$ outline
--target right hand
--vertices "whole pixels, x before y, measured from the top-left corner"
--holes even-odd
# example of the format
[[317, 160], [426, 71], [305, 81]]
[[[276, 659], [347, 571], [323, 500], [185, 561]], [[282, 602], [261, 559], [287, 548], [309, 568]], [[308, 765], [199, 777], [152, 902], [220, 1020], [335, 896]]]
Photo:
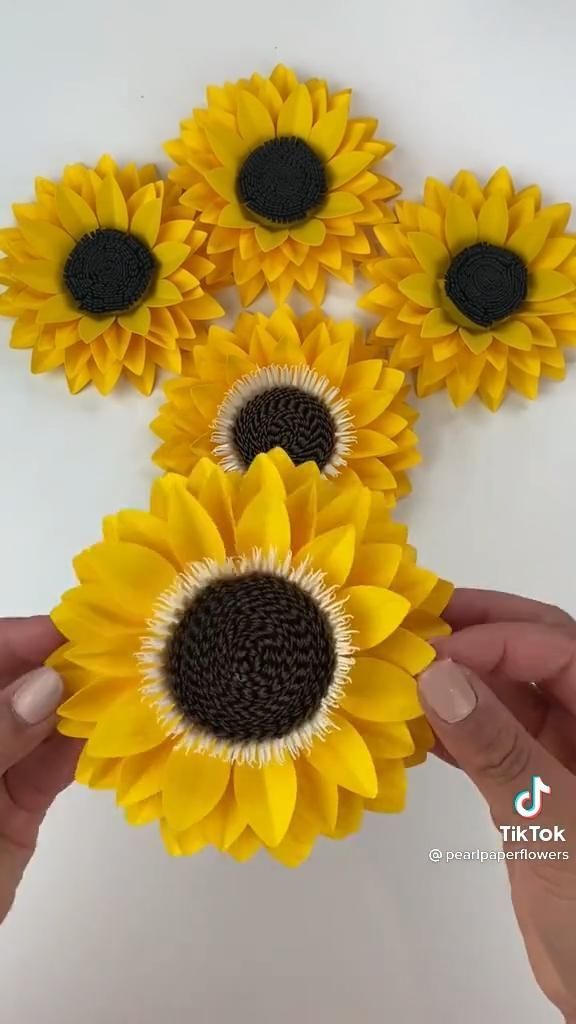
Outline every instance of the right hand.
[[[504, 850], [512, 855], [524, 846], [533, 859], [506, 859], [513, 904], [535, 978], [549, 999], [571, 1024], [576, 1020], [576, 622], [561, 610], [510, 595], [475, 591], [459, 591], [455, 595], [446, 615], [455, 630], [452, 636], [435, 642], [439, 658], [421, 677], [419, 694], [437, 739], [439, 756], [463, 769], [487, 801], [495, 826], [509, 825], [564, 829], [566, 843], [548, 841], [504, 842]], [[522, 790], [530, 789], [533, 776], [540, 776], [552, 791], [543, 797], [542, 812], [530, 822], [515, 812], [514, 797]], [[563, 859], [535, 859], [553, 850]]]

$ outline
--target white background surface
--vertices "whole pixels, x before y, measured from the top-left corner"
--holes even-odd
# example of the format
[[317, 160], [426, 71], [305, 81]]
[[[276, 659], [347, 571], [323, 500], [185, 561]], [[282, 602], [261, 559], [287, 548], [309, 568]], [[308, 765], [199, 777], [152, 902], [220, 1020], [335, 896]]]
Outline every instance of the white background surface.
[[[0, 933], [0, 1018], [3, 1024], [176, 1024], [193, 1019], [194, 1024], [341, 1024], [377, 1022], [444, 1024], [545, 1024], [557, 1020], [531, 979], [508, 902], [505, 876], [497, 865], [428, 863], [429, 848], [497, 848], [483, 805], [467, 781], [437, 763], [413, 771], [409, 811], [399, 818], [372, 817], [359, 838], [320, 846], [309, 863], [293, 874], [262, 858], [242, 867], [210, 853], [184, 862], [167, 859], [153, 830], [135, 831], [125, 826], [110, 797], [76, 788], [61, 798], [44, 828], [39, 851], [12, 916]], [[392, 5], [379, 0], [165, 1], [157, 2], [3, 0], [0, 36], [1, 147], [0, 222], [10, 224], [9, 203], [29, 199], [34, 175], [57, 176], [64, 162], [93, 162], [105, 150], [122, 160], [162, 160], [160, 142], [176, 134], [179, 119], [202, 100], [204, 85], [259, 70], [265, 74], [280, 59], [305, 75], [327, 77], [334, 88], [354, 86], [356, 111], [381, 118], [382, 133], [399, 144], [387, 168], [415, 196], [426, 173], [449, 178], [463, 165], [485, 175], [506, 161], [522, 185], [539, 180], [549, 201], [576, 200], [576, 148], [574, 125], [576, 9], [571, 0], [438, 0], [410, 0]], [[576, 366], [565, 384], [548, 384], [535, 405], [512, 399], [496, 417], [475, 404], [456, 414], [442, 394], [426, 401], [419, 426], [426, 462], [414, 475], [415, 495], [401, 508], [425, 564], [462, 584], [511, 589], [576, 609], [571, 561], [576, 507], [574, 456]], [[78, 549], [98, 538], [101, 515], [127, 505], [144, 506], [153, 471], [148, 458], [154, 442], [146, 427], [158, 400], [120, 391], [104, 400], [91, 391], [71, 399], [60, 375], [29, 376], [27, 354], [7, 350], [8, 325], [0, 325], [0, 614], [23, 614], [48, 610], [71, 581], [70, 559]], [[353, 294], [341, 288], [329, 308], [341, 315], [353, 315]]]

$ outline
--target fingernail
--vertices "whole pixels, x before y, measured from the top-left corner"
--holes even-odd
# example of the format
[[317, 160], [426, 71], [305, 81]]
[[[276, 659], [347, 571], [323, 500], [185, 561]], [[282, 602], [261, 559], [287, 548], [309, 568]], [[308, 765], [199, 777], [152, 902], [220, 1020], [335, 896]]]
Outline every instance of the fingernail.
[[445, 722], [451, 724], [460, 722], [467, 718], [475, 708], [477, 703], [477, 696], [469, 681], [467, 671], [457, 664], [450, 660], [436, 662], [420, 676], [419, 681], [420, 694], [424, 702]]
[[30, 672], [21, 678], [19, 686], [12, 698], [11, 704], [14, 713], [27, 725], [37, 725], [55, 712], [63, 696], [63, 682], [58, 673], [51, 668], [41, 667]]

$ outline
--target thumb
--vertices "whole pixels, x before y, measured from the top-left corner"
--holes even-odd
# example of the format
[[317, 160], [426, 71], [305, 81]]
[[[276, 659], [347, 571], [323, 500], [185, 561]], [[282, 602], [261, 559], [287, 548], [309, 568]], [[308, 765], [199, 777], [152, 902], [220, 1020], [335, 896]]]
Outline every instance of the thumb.
[[551, 802], [544, 801], [544, 807], [553, 815], [559, 799], [570, 792], [573, 777], [524, 728], [479, 677], [468, 668], [448, 660], [435, 662], [419, 679], [420, 697], [427, 717], [434, 731], [446, 749], [475, 784], [487, 801], [497, 824], [509, 821], [514, 810], [514, 799], [520, 790], [527, 788], [533, 776], [541, 776], [546, 784], [550, 786], [555, 799]]
[[36, 748], [54, 729], [56, 709], [62, 698], [63, 685], [61, 678], [52, 668], [42, 667], [33, 670], [0, 691], [0, 776]]

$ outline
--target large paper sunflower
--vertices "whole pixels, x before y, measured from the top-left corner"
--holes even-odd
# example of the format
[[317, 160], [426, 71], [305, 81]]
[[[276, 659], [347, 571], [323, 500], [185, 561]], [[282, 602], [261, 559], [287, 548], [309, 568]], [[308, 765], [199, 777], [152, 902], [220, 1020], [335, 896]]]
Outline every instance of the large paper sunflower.
[[185, 359], [186, 376], [171, 380], [164, 386], [168, 401], [151, 427], [164, 441], [153, 458], [164, 469], [188, 475], [201, 456], [215, 458], [225, 469], [245, 471], [258, 454], [281, 446], [297, 465], [313, 459], [326, 477], [354, 471], [362, 483], [384, 492], [388, 505], [411, 490], [405, 470], [419, 461], [417, 438], [411, 427], [418, 414], [404, 401], [407, 389], [404, 374], [377, 357], [377, 348], [366, 344], [363, 330], [350, 322], [335, 322], [317, 310], [299, 318], [287, 307], [282, 307], [269, 318], [260, 314], [240, 314], [233, 331], [211, 326], [205, 345], [198, 344]]
[[417, 392], [421, 397], [446, 386], [455, 405], [462, 405], [476, 393], [491, 410], [497, 411], [509, 387], [530, 399], [537, 397], [540, 376], [560, 381], [566, 375], [563, 348], [576, 342], [576, 237], [565, 232], [572, 208], [567, 203], [542, 208], [540, 190], [535, 185], [517, 192], [508, 171], [502, 167], [483, 187], [472, 173], [460, 172], [450, 187], [431, 178], [426, 183], [423, 203], [397, 202], [397, 224], [377, 227], [378, 237], [388, 255], [371, 263], [367, 271], [375, 286], [360, 303], [382, 317], [375, 333], [391, 347], [391, 366], [417, 370]]
[[372, 239], [366, 229], [393, 218], [385, 202], [400, 191], [393, 182], [375, 172], [373, 166], [393, 148], [391, 143], [374, 139], [377, 120], [349, 118], [350, 91], [329, 94], [325, 81], [315, 79], [300, 84], [294, 72], [279, 65], [267, 79], [255, 73], [250, 79], [207, 89], [207, 108], [197, 109], [182, 123], [180, 137], [166, 144], [166, 151], [179, 166], [169, 176], [186, 190], [181, 201], [195, 211], [209, 232], [208, 251], [218, 263], [220, 279], [235, 278], [243, 305], [249, 305], [265, 287], [269, 287], [277, 303], [282, 304], [295, 286], [317, 305], [323, 301], [327, 272], [351, 284], [356, 263], [371, 255]]
[[197, 229], [191, 211], [179, 204], [179, 187], [159, 180], [154, 166], [120, 168], [106, 155], [93, 169], [78, 165], [67, 166], [59, 184], [39, 177], [36, 182], [36, 202], [13, 206], [17, 227], [0, 230], [0, 247], [8, 256], [0, 262], [0, 282], [8, 286], [0, 298], [0, 312], [16, 319], [10, 342], [13, 348], [33, 349], [31, 371], [38, 374], [63, 366], [70, 390], [75, 394], [92, 381], [103, 395], [109, 393], [123, 374], [139, 391], [149, 395], [154, 385], [157, 367], [180, 372], [182, 350], [192, 346], [198, 323], [224, 313], [218, 302], [204, 291], [204, 283], [214, 266], [201, 252], [206, 234]]
[[283, 450], [256, 457], [246, 474], [227, 473], [209, 460], [200, 461], [189, 478], [170, 473], [154, 484], [150, 512], [124, 511], [105, 520], [103, 541], [83, 552], [74, 563], [80, 584], [65, 595], [52, 617], [68, 641], [51, 659], [72, 694], [60, 710], [62, 732], [87, 739], [77, 778], [94, 787], [114, 789], [129, 822], [136, 825], [159, 819], [166, 846], [172, 854], [190, 854], [210, 844], [242, 860], [262, 846], [283, 863], [295, 866], [307, 857], [319, 834], [338, 839], [358, 829], [364, 811], [397, 812], [405, 805], [406, 765], [422, 761], [432, 736], [422, 716], [414, 676], [432, 662], [434, 651], [425, 638], [449, 631], [440, 617], [452, 589], [435, 575], [417, 566], [403, 527], [391, 521], [382, 496], [351, 480], [324, 481], [313, 462], [295, 468]]

